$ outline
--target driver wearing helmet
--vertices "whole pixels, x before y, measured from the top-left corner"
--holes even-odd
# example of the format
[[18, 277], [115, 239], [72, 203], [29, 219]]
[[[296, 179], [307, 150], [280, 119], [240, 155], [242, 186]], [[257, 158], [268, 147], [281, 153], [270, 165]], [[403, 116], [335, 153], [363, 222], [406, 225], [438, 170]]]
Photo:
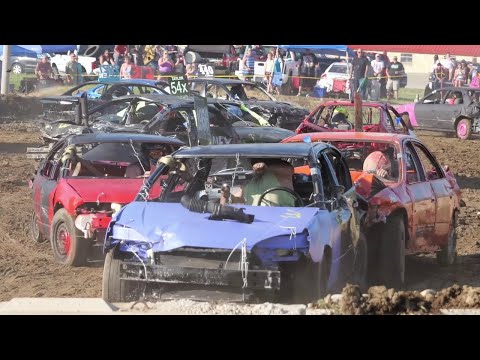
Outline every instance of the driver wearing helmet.
[[141, 154], [139, 154], [139, 161], [129, 164], [126, 169], [125, 177], [130, 178], [144, 177], [149, 176], [151, 172], [155, 169], [158, 159], [171, 153], [164, 144], [158, 144], [142, 143], [141, 148]]
[[[286, 161], [278, 159], [252, 159], [252, 168], [254, 171], [254, 176], [246, 186], [242, 188], [240, 194], [235, 195], [230, 193], [230, 188], [227, 186], [222, 187], [221, 192], [220, 204], [233, 203], [242, 203], [248, 205], [256, 205], [261, 195], [269, 189], [281, 186], [293, 190], [293, 184], [292, 179], [294, 172], [293, 166]], [[268, 193], [263, 199], [260, 206], [270, 206], [295, 207], [295, 199], [290, 193], [280, 190]]]
[[379, 177], [386, 179], [390, 179], [391, 173], [391, 169], [392, 165], [391, 162], [383, 152], [379, 151], [374, 151], [367, 156], [364, 162], [363, 167], [363, 171], [377, 175]]

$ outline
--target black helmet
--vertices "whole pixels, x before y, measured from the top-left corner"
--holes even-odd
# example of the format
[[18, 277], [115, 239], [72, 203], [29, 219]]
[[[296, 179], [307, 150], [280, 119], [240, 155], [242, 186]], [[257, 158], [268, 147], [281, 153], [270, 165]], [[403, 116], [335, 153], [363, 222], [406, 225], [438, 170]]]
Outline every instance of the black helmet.
[[142, 152], [147, 153], [154, 150], [159, 150], [166, 151], [166, 146], [165, 144], [151, 143], [143, 143], [142, 142], [141, 147]]

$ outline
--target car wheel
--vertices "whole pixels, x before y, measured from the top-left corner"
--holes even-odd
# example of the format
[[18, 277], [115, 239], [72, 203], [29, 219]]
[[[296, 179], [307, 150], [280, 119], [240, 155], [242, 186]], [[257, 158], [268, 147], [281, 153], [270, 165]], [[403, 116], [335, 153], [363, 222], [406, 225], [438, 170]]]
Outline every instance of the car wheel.
[[40, 229], [35, 211], [32, 211], [30, 226], [30, 237], [34, 243], [41, 243], [45, 242], [46, 239], [40, 231]]
[[100, 49], [100, 45], [89, 45], [85, 51], [83, 53], [84, 56], [96, 56], [97, 53]]
[[329, 253], [325, 252], [321, 262], [316, 263], [312, 263], [313, 277], [313, 283], [311, 284], [313, 292], [312, 296], [312, 301], [316, 301], [324, 297], [327, 293], [327, 285], [329, 277], [330, 268]]
[[84, 238], [82, 233], [76, 228], [73, 219], [65, 209], [60, 209], [55, 214], [53, 218], [50, 237], [55, 261], [61, 264], [72, 266], [81, 266], [85, 264], [89, 245], [88, 241]]
[[380, 279], [380, 283], [384, 285], [388, 288], [399, 288], [404, 285], [405, 277], [405, 254], [406, 234], [404, 220], [402, 214], [395, 214], [387, 218], [386, 223], [383, 227], [380, 239], [379, 250], [379, 264], [378, 275]]
[[11, 66], [11, 70], [13, 74], [20, 74], [24, 72], [23, 66], [19, 63], [15, 63]]
[[468, 140], [471, 134], [471, 120], [467, 119], [461, 119], [457, 124], [456, 129], [456, 133], [458, 138], [462, 140]]
[[104, 264], [104, 269], [102, 281], [102, 298], [108, 302], [120, 302], [133, 301], [138, 299], [138, 293], [134, 292], [136, 284], [131, 281], [121, 280], [120, 277], [120, 272], [122, 261], [115, 257], [115, 249], [112, 249], [107, 253]]
[[453, 215], [449, 230], [447, 244], [443, 247], [441, 249], [436, 255], [437, 261], [440, 266], [450, 266], [455, 264], [457, 259], [456, 240], [456, 229], [458, 213], [455, 211]]
[[360, 237], [356, 246], [354, 249], [354, 260], [353, 271], [352, 275], [349, 280], [349, 282], [358, 285], [362, 291], [367, 290], [368, 286], [368, 279], [367, 275], [368, 265], [368, 252], [367, 241], [366, 236], [362, 233], [360, 233]]

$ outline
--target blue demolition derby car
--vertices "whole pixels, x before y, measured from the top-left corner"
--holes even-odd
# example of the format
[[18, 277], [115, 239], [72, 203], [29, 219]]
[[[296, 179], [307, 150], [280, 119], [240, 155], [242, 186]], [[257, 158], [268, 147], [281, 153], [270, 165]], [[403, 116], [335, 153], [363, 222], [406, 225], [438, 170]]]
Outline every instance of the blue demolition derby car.
[[[107, 231], [105, 246], [106, 258], [103, 277], [103, 299], [111, 302], [135, 300], [159, 287], [162, 294], [180, 292], [186, 289], [204, 289], [228, 292], [249, 301], [262, 299], [293, 302], [312, 301], [331, 291], [340, 289], [348, 282], [364, 285], [366, 280], [367, 260], [366, 240], [359, 230], [364, 206], [357, 197], [345, 160], [337, 149], [325, 143], [293, 143], [289, 144], [233, 144], [185, 148], [159, 160], [158, 166], [145, 183], [134, 201], [122, 208], [114, 215]], [[148, 192], [158, 182], [163, 190], [159, 197], [152, 197]]]

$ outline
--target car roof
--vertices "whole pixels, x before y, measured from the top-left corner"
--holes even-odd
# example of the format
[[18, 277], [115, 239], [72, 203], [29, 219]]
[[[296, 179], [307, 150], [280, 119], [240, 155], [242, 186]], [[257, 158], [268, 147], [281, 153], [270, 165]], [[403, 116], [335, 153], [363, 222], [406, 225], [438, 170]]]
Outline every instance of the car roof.
[[107, 78], [105, 79], [100, 79], [97, 81], [98, 83], [107, 84], [113, 84], [120, 83], [124, 84], [141, 85], [149, 85], [153, 86], [160, 85], [169, 85], [168, 81], [163, 80], [147, 79], [111, 79]]
[[[138, 98], [138, 99], [161, 104], [166, 106], [190, 104], [194, 102], [193, 96], [186, 95], [182, 96], [178, 96], [163, 94], [144, 94], [140, 95], [128, 95], [120, 97], [111, 101], [118, 101]], [[207, 98], [207, 104], [214, 104], [218, 103], [237, 106], [241, 106], [238, 102], [227, 100], [211, 98]]]
[[233, 157], [237, 156], [244, 157], [272, 158], [299, 157], [306, 157], [314, 147], [319, 151], [330, 146], [323, 143], [311, 144], [305, 143], [301, 144], [295, 143], [288, 144], [274, 143], [258, 143], [256, 144], [239, 144], [217, 145], [200, 146], [182, 149], [175, 153], [175, 157], [180, 158], [213, 157]]
[[173, 105], [189, 103], [194, 102], [193, 97], [181, 96], [177, 96], [165, 94], [144, 94], [140, 95], [128, 95], [116, 98], [110, 102], [135, 99], [137, 98], [145, 101], [157, 103], [168, 106]]
[[315, 132], [311, 133], [299, 134], [282, 140], [282, 142], [291, 143], [300, 143], [304, 141], [305, 137], [310, 137], [312, 142], [323, 141], [363, 141], [396, 143], [400, 143], [404, 140], [408, 139], [411, 140], [413, 139], [418, 140], [418, 139], [410, 135], [403, 134], [389, 133], [365, 132]]
[[86, 134], [74, 135], [68, 139], [68, 144], [83, 144], [99, 142], [100, 143], [126, 143], [131, 141], [134, 142], [139, 142], [158, 143], [176, 145], [181, 146], [185, 145], [183, 142], [177, 139], [169, 137], [166, 137], [159, 135], [137, 134], [133, 133], [92, 133], [90, 134]]
[[237, 79], [221, 78], [194, 78], [187, 81], [191, 82], [194, 81], [207, 82], [223, 84], [241, 84], [259, 86], [253, 82], [245, 81]]
[[[320, 106], [330, 106], [335, 105], [345, 107], [353, 107], [356, 105], [350, 101], [340, 101], [332, 100], [321, 104]], [[388, 106], [388, 103], [379, 101], [378, 102], [374, 102], [362, 101], [362, 107], [377, 107], [375, 108]]]

